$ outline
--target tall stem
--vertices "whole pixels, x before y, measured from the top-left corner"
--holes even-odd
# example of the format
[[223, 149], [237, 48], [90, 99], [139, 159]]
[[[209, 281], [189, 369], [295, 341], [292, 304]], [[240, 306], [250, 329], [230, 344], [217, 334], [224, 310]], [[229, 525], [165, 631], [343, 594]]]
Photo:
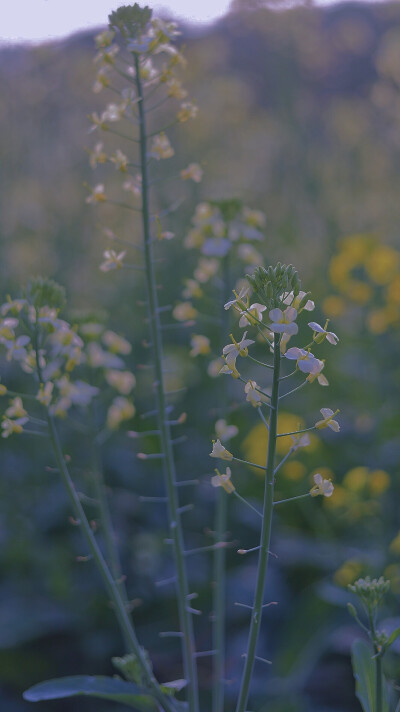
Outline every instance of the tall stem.
[[164, 469], [168, 502], [170, 534], [172, 540], [177, 572], [177, 596], [180, 622], [182, 633], [184, 675], [188, 682], [188, 699], [190, 712], [198, 712], [198, 691], [193, 622], [188, 600], [189, 591], [184, 553], [183, 537], [177, 492], [175, 464], [171, 440], [170, 427], [167, 418], [163, 368], [163, 351], [154, 265], [152, 250], [148, 188], [149, 188], [147, 161], [147, 144], [143, 89], [140, 73], [139, 56], [134, 54], [138, 103], [140, 142], [140, 157], [142, 181], [142, 219], [149, 319], [155, 366], [155, 385], [161, 445], [164, 461]]
[[373, 643], [374, 653], [378, 657], [375, 657], [375, 691], [374, 712], [382, 712], [382, 670], [381, 657], [378, 655], [379, 651], [378, 647], [375, 641], [376, 636], [374, 616], [370, 606], [368, 612], [370, 631], [371, 638]]
[[114, 578], [108, 566], [98, 545], [93, 532], [84, 511], [65, 462], [57, 432], [52, 415], [48, 411], [47, 420], [50, 438], [59, 470], [73, 509], [75, 518], [79, 521], [80, 527], [89, 550], [96, 564], [111, 601], [122, 632], [127, 643], [129, 652], [134, 653], [141, 667], [144, 680], [146, 685], [152, 692], [166, 712], [175, 712], [174, 704], [161, 691], [141, 648], [117, 583]]
[[[213, 624], [213, 649], [216, 651], [213, 660], [212, 712], [223, 712], [224, 704], [225, 678], [225, 645], [226, 611], [225, 601], [226, 595], [226, 549], [222, 547], [215, 550], [213, 560], [213, 611], [214, 615]], [[227, 513], [228, 498], [221, 487], [217, 492], [217, 500], [215, 520], [215, 543], [225, 541], [227, 526]], [[229, 313], [223, 306], [226, 300], [226, 293], [230, 282], [229, 275], [229, 259], [227, 255], [223, 261], [223, 273], [221, 291], [221, 334], [229, 332]], [[221, 409], [225, 411], [227, 396], [227, 379], [221, 379], [220, 400]]]
[[272, 406], [269, 425], [269, 433], [265, 483], [262, 528], [260, 540], [260, 548], [254, 600], [250, 626], [247, 651], [236, 712], [245, 712], [248, 698], [262, 617], [262, 610], [270, 544], [273, 507], [275, 458], [277, 427], [279, 392], [280, 352], [279, 342], [280, 338], [278, 334], [274, 334], [274, 365], [271, 401]]

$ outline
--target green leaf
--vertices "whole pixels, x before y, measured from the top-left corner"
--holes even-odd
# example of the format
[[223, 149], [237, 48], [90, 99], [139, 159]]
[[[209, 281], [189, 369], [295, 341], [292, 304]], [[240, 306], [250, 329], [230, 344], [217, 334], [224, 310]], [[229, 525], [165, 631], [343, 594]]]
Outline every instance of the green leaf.
[[158, 706], [152, 697], [132, 682], [127, 682], [117, 677], [95, 676], [72, 676], [46, 681], [35, 685], [23, 693], [23, 699], [33, 702], [67, 698], [75, 696], [90, 696], [110, 700], [124, 704], [141, 712], [156, 712]]
[[398, 628], [394, 630], [388, 639], [386, 644], [385, 649], [390, 647], [395, 640], [399, 637], [400, 633], [400, 627], [398, 627]]
[[[122, 673], [125, 678], [130, 682], [134, 682], [139, 685], [143, 685], [144, 683], [142, 667], [136, 655], [132, 653], [133, 654], [128, 654], [123, 657], [113, 657], [112, 662], [118, 671]], [[146, 650], [142, 648], [142, 653], [150, 669], [152, 668], [151, 662], [148, 654]]]
[[[356, 640], [352, 646], [352, 658], [353, 672], [356, 682], [356, 695], [360, 702], [364, 712], [375, 712], [376, 669], [375, 662], [372, 658], [374, 653], [370, 645], [363, 640]], [[382, 708], [382, 712], [389, 712], [386, 681], [382, 673], [382, 687], [383, 693]]]

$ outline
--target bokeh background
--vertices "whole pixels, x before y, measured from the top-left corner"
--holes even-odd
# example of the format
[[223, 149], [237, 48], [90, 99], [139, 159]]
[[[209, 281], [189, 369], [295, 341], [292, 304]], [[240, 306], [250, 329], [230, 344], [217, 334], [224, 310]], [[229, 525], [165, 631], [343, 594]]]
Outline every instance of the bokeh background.
[[[271, 669], [255, 669], [256, 708], [276, 712], [352, 712], [360, 709], [355, 698], [349, 655], [351, 643], [359, 633], [346, 611], [347, 585], [361, 575], [386, 576], [392, 583], [383, 617], [390, 629], [399, 617], [400, 573], [399, 464], [400, 164], [400, 6], [396, 3], [343, 3], [326, 7], [298, 6], [278, 9], [236, 0], [227, 16], [207, 28], [182, 27], [188, 65], [183, 79], [200, 106], [199, 117], [170, 133], [176, 156], [161, 170], [164, 176], [196, 159], [204, 169], [204, 181], [190, 190], [171, 180], [158, 184], [153, 201], [161, 209], [182, 196], [182, 205], [165, 223], [177, 236], [168, 246], [162, 271], [166, 304], [179, 302], [184, 278], [191, 276], [198, 256], [182, 247], [197, 202], [237, 197], [266, 214], [265, 240], [257, 246], [267, 263], [293, 262], [317, 304], [316, 320], [329, 318], [341, 344], [322, 348], [331, 388], [299, 392], [282, 416], [282, 428], [312, 423], [320, 407], [340, 408], [341, 434], [324, 433], [283, 469], [278, 491], [285, 497], [306, 490], [315, 471], [333, 479], [336, 490], [331, 499], [288, 506], [277, 513], [268, 596], [280, 604], [267, 612], [260, 654], [275, 661]], [[108, 226], [139, 237], [139, 223], [107, 206], [101, 212], [86, 204], [84, 184], [97, 182], [88, 161], [88, 148], [93, 146], [87, 115], [104, 107], [104, 96], [93, 94], [94, 33], [83, 33], [35, 47], [10, 46], [0, 49], [0, 263], [2, 294], [17, 295], [31, 274], [49, 275], [67, 287], [70, 314], [82, 309], [109, 313], [109, 324], [133, 342], [131, 366], [136, 372], [145, 357], [146, 326], [138, 304], [144, 288], [136, 272], [104, 275], [98, 269], [106, 243], [101, 227]], [[12, 438], [1, 442], [0, 513], [0, 701], [3, 712], [25, 712], [30, 704], [21, 700], [22, 690], [45, 678], [73, 674], [112, 674], [110, 656], [122, 654], [122, 643], [93, 565], [75, 560], [84, 553], [79, 533], [69, 522], [70, 511], [61, 483], [51, 470], [52, 456], [39, 444]], [[140, 638], [153, 655], [155, 670], [161, 679], [180, 677], [178, 647], [158, 638], [158, 630], [170, 629], [176, 613], [171, 590], [154, 584], [172, 573], [171, 562], [164, 543], [166, 519], [163, 509], [140, 501], [139, 496], [163, 492], [158, 468], [136, 458], [137, 445], [122, 432], [111, 439], [103, 453], [110, 499]], [[215, 494], [210, 485], [210, 442], [218, 409], [218, 386], [207, 374], [207, 359], [189, 357], [190, 329], [172, 331], [167, 354], [187, 390], [176, 397], [177, 411], [187, 411], [186, 440], [178, 450], [178, 472], [198, 478], [195, 509], [188, 519], [188, 541], [193, 547], [207, 540]], [[229, 612], [227, 697], [234, 699], [246, 637], [246, 611], [233, 604], [250, 596], [256, 560], [238, 557], [234, 548], [228, 552], [227, 608]], [[229, 416], [240, 432], [231, 447], [251, 460], [263, 458], [256, 414], [238, 401]], [[192, 579], [203, 615], [198, 627], [200, 646], [209, 649], [211, 561], [206, 556], [190, 563]], [[65, 429], [63, 436], [79, 489], [91, 493], [86, 441]], [[252, 546], [259, 524], [235, 503], [230, 503], [230, 532], [239, 546]], [[37, 710], [113, 710], [117, 706], [78, 698], [71, 702], [37, 703]], [[236, 470], [241, 493], [256, 502], [262, 495], [262, 480], [254, 471]], [[222, 337], [217, 328], [200, 319], [193, 331], [209, 334], [218, 352]], [[137, 415], [126, 428], [141, 430], [140, 412], [147, 410], [145, 388], [137, 390]], [[387, 673], [394, 681], [399, 673], [398, 647], [387, 661]], [[210, 687], [210, 661], [200, 660], [200, 675], [205, 691]], [[211, 288], [210, 314], [218, 310], [218, 291]], [[232, 264], [232, 279], [239, 277], [242, 264]], [[3, 383], [9, 373], [3, 360], [1, 370]]]

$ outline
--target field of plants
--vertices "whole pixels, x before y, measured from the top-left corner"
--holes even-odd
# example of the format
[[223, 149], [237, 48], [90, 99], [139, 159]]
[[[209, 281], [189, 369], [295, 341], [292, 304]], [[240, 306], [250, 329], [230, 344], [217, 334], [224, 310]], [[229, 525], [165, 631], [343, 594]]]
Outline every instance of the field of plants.
[[[130, 707], [143, 712], [224, 712], [398, 712], [400, 661], [400, 514], [399, 358], [400, 338], [400, 6], [396, 3], [343, 3], [322, 8], [301, 6], [285, 9], [237, 0], [226, 18], [206, 28], [179, 27], [127, 8], [92, 35], [84, 33], [40, 46], [7, 46], [0, 49], [0, 304], [0, 404], [2, 417], [0, 499], [0, 705], [3, 712], [41, 711], [106, 712]], [[91, 698], [87, 688], [56, 694], [21, 695], [46, 679], [104, 675], [103, 685], [131, 684], [131, 700], [109, 690]], [[365, 660], [355, 641], [369, 639], [374, 658]], [[372, 669], [370, 689], [359, 671]], [[361, 578], [367, 587], [351, 591], [348, 587]], [[351, 657], [360, 677], [355, 690]], [[370, 590], [370, 578], [388, 582]]]

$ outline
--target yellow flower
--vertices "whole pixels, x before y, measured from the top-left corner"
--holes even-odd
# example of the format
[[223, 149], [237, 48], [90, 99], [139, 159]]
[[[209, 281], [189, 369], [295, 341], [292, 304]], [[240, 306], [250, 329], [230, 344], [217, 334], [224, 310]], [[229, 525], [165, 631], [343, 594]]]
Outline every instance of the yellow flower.
[[167, 82], [168, 92], [168, 96], [179, 100], [184, 99], [187, 95], [187, 91], [183, 87], [180, 81], [174, 77]]
[[372, 495], [380, 495], [388, 489], [390, 485], [390, 477], [388, 473], [382, 470], [375, 470], [370, 473], [368, 485]]
[[392, 553], [396, 555], [400, 555], [400, 531], [399, 531], [395, 538], [390, 542], [389, 548], [391, 552]]
[[235, 487], [231, 481], [231, 470], [227, 466], [225, 474], [221, 474], [218, 469], [215, 469], [216, 475], [212, 477], [211, 482], [213, 487], [221, 487], [229, 494], [235, 491]]
[[345, 487], [353, 492], [359, 492], [364, 489], [368, 482], [369, 477], [369, 473], [366, 467], [361, 466], [353, 468], [347, 472], [343, 480], [343, 484]]
[[386, 289], [386, 298], [388, 302], [398, 306], [400, 305], [400, 273], [389, 283]]
[[393, 278], [398, 275], [400, 263], [400, 253], [394, 249], [388, 246], [380, 245], [370, 254], [365, 263], [365, 267], [368, 274], [375, 283], [381, 285], [387, 284]]
[[284, 464], [282, 468], [282, 473], [288, 480], [297, 481], [303, 478], [306, 472], [306, 468], [304, 464], [296, 460], [290, 460]]
[[352, 583], [359, 577], [363, 570], [363, 566], [361, 562], [360, 562], [355, 559], [350, 559], [344, 562], [341, 567], [337, 570], [334, 576], [334, 581], [340, 586], [344, 587]]
[[346, 304], [344, 299], [339, 296], [333, 295], [327, 297], [323, 300], [322, 307], [325, 314], [329, 317], [333, 318], [341, 316], [345, 312], [346, 308]]
[[7, 387], [2, 384], [0, 384], [0, 396], [2, 396], [6, 395], [7, 391]]

